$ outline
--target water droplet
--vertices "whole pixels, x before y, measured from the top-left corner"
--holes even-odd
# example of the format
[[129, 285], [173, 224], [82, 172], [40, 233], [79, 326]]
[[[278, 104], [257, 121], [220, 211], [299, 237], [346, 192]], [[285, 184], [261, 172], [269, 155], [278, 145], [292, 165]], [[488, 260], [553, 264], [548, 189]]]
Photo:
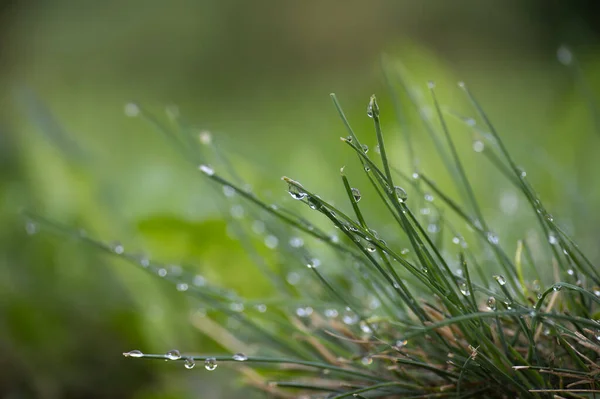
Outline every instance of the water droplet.
[[434, 200], [434, 196], [433, 195], [428, 193], [424, 195], [424, 199], [429, 202], [432, 202]]
[[225, 196], [228, 197], [232, 197], [234, 196], [236, 192], [234, 188], [230, 186], [226, 185], [224, 185], [222, 189]]
[[214, 169], [211, 166], [203, 164], [201, 165], [199, 165], [198, 169], [202, 172], [208, 176], [213, 176], [215, 172], [214, 173]]
[[252, 223], [252, 228], [253, 232], [257, 234], [261, 234], [265, 232], [266, 228], [264, 221], [256, 220]]
[[562, 289], [562, 285], [560, 284], [556, 284], [553, 286], [553, 290], [557, 292], [561, 290]]
[[472, 127], [476, 125], [476, 120], [470, 117], [466, 117], [468, 118], [464, 118], [464, 121], [467, 125]]
[[496, 245], [499, 243], [499, 239], [497, 235], [496, 235], [492, 232], [487, 232], [487, 236], [488, 242], [492, 244], [492, 245]]
[[300, 275], [296, 272], [289, 272], [286, 277], [286, 281], [291, 285], [297, 285], [300, 280]]
[[406, 340], [397, 340], [395, 343], [395, 349], [400, 349], [404, 347], [406, 345], [408, 341]]
[[243, 218], [245, 214], [245, 210], [244, 209], [241, 205], [237, 204], [231, 207], [230, 212], [231, 216], [235, 219], [239, 219]]
[[144, 256], [141, 256], [139, 262], [142, 267], [148, 267], [150, 265], [150, 261], [148, 257]]
[[241, 362], [248, 360], [248, 356], [243, 353], [237, 353], [232, 356], [233, 360]]
[[123, 353], [123, 356], [127, 357], [140, 358], [144, 356], [144, 354], [139, 350], [134, 350], [127, 352]]
[[573, 276], [575, 273], [573, 269], [568, 269], [567, 272], [568, 275]]
[[487, 306], [489, 310], [495, 311], [497, 309], [495, 297], [491, 296], [487, 299], [486, 307]]
[[362, 151], [366, 154], [367, 152], [368, 154], [369, 148], [366, 144], [362, 144], [361, 147]]
[[309, 196], [307, 201], [310, 208], [313, 210], [321, 211], [323, 207], [321, 202], [318, 199], [318, 197]]
[[208, 370], [208, 371], [212, 371], [217, 368], [217, 359], [216, 359], [213, 357], [208, 357], [204, 362], [204, 368]]
[[594, 287], [593, 290], [594, 295], [597, 295], [595, 296], [600, 297], [600, 287]]
[[461, 81], [460, 81], [457, 83], [459, 88], [464, 89], [466, 89], [466, 85], [465, 82]]
[[355, 188], [352, 188], [351, 191], [352, 194], [355, 201], [355, 202], [359, 202], [361, 199], [362, 198], [359, 189]]
[[526, 171], [523, 168], [517, 167], [518, 173], [519, 171], [519, 175], [521, 178], [525, 178], [527, 175]]
[[176, 286], [177, 291], [184, 292], [182, 291], [187, 291], [189, 287], [188, 284], [184, 283], [178, 283]]
[[336, 318], [338, 315], [338, 311], [335, 309], [327, 309], [324, 311], [324, 315], [329, 318]]
[[378, 104], [377, 104], [375, 95], [371, 95], [369, 103], [367, 109], [367, 114], [369, 118], [378, 117], [379, 115], [379, 109]]
[[184, 367], [187, 369], [193, 369], [195, 366], [196, 365], [194, 359], [190, 357], [186, 357], [184, 360]]
[[431, 214], [431, 209], [429, 208], [421, 208], [419, 212], [420, 212], [421, 215], [427, 215]]
[[348, 308], [346, 308], [342, 317], [342, 321], [346, 324], [348, 325], [352, 325], [357, 323], [359, 319], [358, 315]]
[[558, 244], [558, 239], [555, 235], [554, 233], [550, 233], [548, 237], [548, 241], [551, 245], [555, 245]]
[[459, 285], [459, 289], [464, 296], [470, 296], [471, 293], [470, 292], [468, 287], [466, 283], [465, 284], [464, 282]]
[[373, 359], [369, 356], [366, 356], [361, 359], [361, 363], [366, 366], [371, 365], [373, 363]]
[[167, 270], [164, 268], [159, 268], [157, 271], [158, 276], [163, 277], [165, 277], [167, 274]]
[[433, 234], [439, 232], [440, 228], [438, 224], [432, 223], [427, 226], [427, 230], [428, 232]]
[[172, 350], [168, 351], [165, 355], [165, 358], [169, 360], [178, 360], [182, 357], [179, 351], [175, 349], [176, 350]]
[[206, 280], [203, 276], [199, 275], [195, 275], [197, 276], [194, 276], [193, 283], [196, 286], [204, 286], [206, 282]]
[[124, 253], [124, 249], [123, 245], [119, 242], [115, 241], [116, 242], [111, 243], [111, 247], [114, 252], [119, 255]]
[[299, 248], [303, 246], [304, 244], [304, 242], [302, 238], [298, 237], [291, 237], [289, 241], [289, 245], [294, 248]]
[[500, 275], [493, 275], [493, 278], [497, 281], [499, 285], [504, 286], [506, 284], [506, 280], [504, 276]]
[[416, 172], [415, 171], [412, 175], [412, 177], [414, 180], [418, 180], [420, 177], [420, 175]]
[[371, 168], [370, 167], [366, 165], [367, 166], [364, 166], [365, 173], [366, 172], [370, 172]]
[[374, 153], [381, 154], [381, 150], [379, 145], [378, 143], [375, 147], [374, 151], [376, 152]]
[[370, 327], [365, 321], [361, 321], [360, 324], [360, 328], [363, 333], [368, 334], [372, 333], [372, 329]]
[[429, 89], [434, 89], [436, 86], [435, 82], [430, 80], [430, 81], [427, 82], [427, 85]]
[[263, 304], [257, 304], [255, 307], [257, 311], [261, 313], [265, 313], [267, 310], [267, 305]]
[[330, 237], [331, 242], [335, 243], [339, 243], [340, 239], [339, 241], [339, 236], [335, 234], [332, 234]]
[[235, 312], [242, 312], [244, 311], [244, 307], [243, 303], [238, 302], [234, 302], [229, 305], [229, 307], [230, 309]]
[[343, 139], [345, 142], [352, 143], [353, 139], [352, 136], [348, 136], [344, 139]]
[[563, 45], [561, 45], [557, 50], [557, 58], [560, 63], [564, 65], [569, 65], [571, 64], [573, 60], [573, 56], [572, 52], [567, 46]]
[[478, 153], [484, 152], [483, 151], [485, 147], [484, 143], [480, 140], [476, 140], [474, 141], [472, 146], [474, 151]]
[[397, 186], [394, 187], [395, 193], [399, 202], [403, 203], [407, 201], [408, 195], [405, 190], [401, 187]]
[[124, 107], [124, 112], [126, 116], [131, 117], [135, 117], [139, 115], [140, 113], [140, 108], [137, 104], [133, 103], [127, 103]]
[[302, 188], [302, 187], [299, 183], [292, 180], [288, 185], [288, 191], [291, 197], [297, 200], [301, 200], [305, 198], [306, 198], [307, 194]]
[[300, 307], [296, 309], [296, 315], [299, 317], [309, 317], [311, 314], [312, 316], [313, 311], [312, 307]]
[[403, 248], [400, 253], [402, 254], [400, 255], [406, 255], [411, 251], [407, 248]]
[[212, 142], [212, 136], [210, 132], [205, 130], [204, 130], [200, 132], [199, 131], [198, 138], [201, 144], [206, 145], [210, 145]]
[[275, 249], [278, 245], [279, 241], [277, 237], [272, 235], [268, 235], [264, 240], [265, 246], [270, 249]]
[[371, 253], [375, 252], [376, 251], [376, 247], [374, 245], [370, 244], [366, 246], [366, 250]]
[[452, 239], [452, 243], [457, 245], [460, 244], [460, 238], [458, 237], [453, 237]]
[[38, 229], [37, 225], [35, 223], [31, 221], [27, 221], [25, 224], [25, 229], [27, 234], [30, 235], [34, 235], [36, 232], [37, 234]]

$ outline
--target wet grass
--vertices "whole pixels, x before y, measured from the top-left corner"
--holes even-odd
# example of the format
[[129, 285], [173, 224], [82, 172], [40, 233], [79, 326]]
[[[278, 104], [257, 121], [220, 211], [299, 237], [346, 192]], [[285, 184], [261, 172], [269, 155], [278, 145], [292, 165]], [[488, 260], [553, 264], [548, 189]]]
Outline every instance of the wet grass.
[[[353, 153], [370, 186], [362, 190], [352, 185], [358, 177], [341, 168], [339, 182], [330, 182], [348, 198], [344, 206], [323, 199], [305, 183], [283, 176], [282, 184], [299, 206], [287, 208], [264, 200], [245, 185], [226, 153], [205, 131], [201, 136], [174, 115], [175, 125], [166, 124], [137, 105], [127, 105], [130, 115], [142, 118], [167, 138], [212, 186], [232, 231], [260, 273], [270, 281], [274, 292], [263, 298], [245, 298], [189, 273], [185, 265], [177, 268], [126, 252], [119, 243], [105, 244], [71, 228], [29, 213], [32, 223], [64, 233], [128, 261], [175, 285], [177, 289], [201, 301], [209, 311], [193, 323], [222, 347], [224, 353], [199, 355], [170, 351], [165, 354], [148, 354], [137, 351], [123, 353], [127, 357], [181, 362], [190, 370], [199, 362], [210, 372], [223, 363], [237, 367], [249, 388], [268, 392], [271, 397], [341, 398], [346, 397], [462, 398], [473, 397], [507, 398], [592, 397], [599, 392], [597, 358], [600, 353], [600, 324], [596, 321], [600, 307], [600, 269], [588, 259], [551, 214], [507, 149], [502, 137], [470, 89], [462, 81], [458, 86], [472, 106], [474, 117], [464, 117], [439, 105], [434, 82], [428, 83], [430, 97], [423, 101], [434, 110], [433, 117], [420, 113], [423, 123], [455, 186], [458, 198], [442, 190], [425, 171], [420, 169], [408, 129], [403, 132], [412, 170], [399, 170], [386, 144], [380, 116], [390, 111], [381, 109], [374, 95], [368, 100], [367, 117], [371, 118], [378, 146], [370, 151], [352, 127], [334, 93], [330, 96], [348, 134], [340, 139], [348, 152]], [[537, 224], [529, 227], [544, 237], [543, 254], [535, 253], [527, 239], [518, 240], [516, 253], [510, 253], [489, 225], [447, 123], [447, 118], [458, 118], [473, 132], [474, 146], [496, 168], [498, 175], [514, 186], [529, 206]], [[400, 67], [386, 60], [383, 69], [398, 112], [411, 112], [424, 106], [412, 92]], [[389, 220], [388, 236], [375, 231], [369, 218], [373, 201], [362, 207], [366, 191], [379, 202], [377, 212]], [[328, 233], [304, 215], [317, 215], [335, 228], [336, 234]], [[315, 253], [329, 252], [335, 264], [324, 264]], [[407, 98], [409, 105], [400, 106], [399, 98]], [[551, 258], [551, 265], [538, 259]], [[398, 114], [400, 127], [405, 117]]]

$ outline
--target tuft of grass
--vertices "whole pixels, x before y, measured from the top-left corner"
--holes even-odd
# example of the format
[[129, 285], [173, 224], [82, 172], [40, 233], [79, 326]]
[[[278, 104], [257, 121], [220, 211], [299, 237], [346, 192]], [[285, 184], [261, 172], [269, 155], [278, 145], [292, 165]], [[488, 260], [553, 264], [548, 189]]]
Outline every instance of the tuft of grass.
[[[174, 129], [135, 104], [127, 106], [170, 141], [224, 197], [218, 201], [224, 210], [244, 202], [249, 218], [230, 217], [232, 230], [260, 272], [271, 282], [274, 294], [263, 298], [242, 298], [229, 289], [198, 280], [184, 268], [174, 271], [168, 265], [126, 252], [121, 245], [110, 245], [35, 214], [26, 213], [31, 220], [124, 259], [176, 285], [177, 289], [201, 301], [210, 312], [193, 323], [223, 348], [223, 353], [197, 356], [173, 350], [163, 354], [150, 354], [135, 350], [122, 354], [126, 357], [178, 361], [190, 370], [198, 364], [211, 371], [224, 364], [237, 368], [249, 388], [268, 392], [270, 397], [341, 398], [457, 398], [478, 397], [501, 398], [592, 397], [599, 392], [600, 350], [600, 268], [592, 263], [550, 213], [508, 151], [501, 135], [465, 83], [458, 83], [477, 116], [464, 117], [439, 105], [433, 81], [428, 84], [435, 120], [421, 113], [422, 121], [455, 186], [459, 199], [442, 190], [427, 173], [418, 169], [414, 144], [404, 128], [411, 171], [397, 169], [385, 144], [381, 118], [384, 112], [373, 95], [368, 102], [367, 116], [372, 119], [378, 151], [369, 151], [355, 132], [334, 93], [330, 95], [348, 134], [340, 139], [358, 161], [382, 210], [394, 226], [391, 238], [375, 231], [361, 202], [363, 193], [351, 184], [356, 178], [341, 167], [339, 189], [347, 196], [348, 206], [334, 205], [311, 190], [309, 183], [283, 177], [283, 183], [293, 199], [334, 226], [339, 234], [331, 235], [307, 219], [302, 211], [268, 203], [246, 187], [232, 164], [207, 132], [199, 136], [176, 116]], [[508, 253], [487, 221], [446, 121], [449, 116], [463, 122], [473, 133], [476, 148], [528, 202], [537, 224], [533, 227], [548, 239], [542, 254], [535, 253], [527, 239], [518, 240], [516, 253]], [[406, 82], [402, 68], [384, 59], [384, 73], [398, 113], [420, 105]], [[332, 252], [338, 265], [323, 267], [311, 247]], [[251, 232], [253, 220], [262, 222], [260, 244]], [[233, 331], [224, 326], [224, 318], [235, 320], [242, 327]], [[309, 283], [298, 283], [299, 274], [307, 274]], [[262, 243], [277, 250], [272, 254], [265, 253]], [[400, 104], [401, 95], [409, 99], [410, 107]], [[427, 217], [418, 211], [426, 202]], [[399, 125], [404, 127], [404, 116], [399, 113]], [[540, 262], [546, 255], [552, 264]], [[482, 262], [492, 263], [494, 272]]]

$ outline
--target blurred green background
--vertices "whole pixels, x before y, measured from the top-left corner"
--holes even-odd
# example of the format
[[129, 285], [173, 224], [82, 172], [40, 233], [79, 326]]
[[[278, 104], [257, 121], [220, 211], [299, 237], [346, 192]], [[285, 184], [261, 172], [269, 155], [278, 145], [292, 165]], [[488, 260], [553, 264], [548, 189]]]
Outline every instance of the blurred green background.
[[[4, 398], [209, 398], [250, 397], [241, 389], [232, 370], [222, 367], [215, 373], [123, 358], [120, 353], [135, 348], [159, 353], [174, 348], [191, 352], [216, 352], [220, 349], [189, 323], [189, 314], [199, 306], [171, 286], [75, 241], [47, 233], [28, 235], [18, 211], [25, 207], [109, 241], [118, 239], [129, 252], [144, 252], [167, 263], [189, 263], [216, 284], [232, 287], [249, 296], [263, 295], [264, 287], [243, 250], [226, 233], [226, 223], [205, 180], [139, 118], [127, 118], [123, 105], [135, 100], [166, 121], [165, 110], [176, 110], [198, 131], [207, 130], [261, 197], [295, 207], [279, 178], [287, 174], [326, 197], [343, 201], [338, 174], [342, 164], [353, 174], [359, 173], [352, 154], [337, 138], [346, 135], [327, 94], [336, 92], [355, 128], [370, 146], [376, 143], [365, 109], [370, 94], [379, 95], [387, 141], [399, 167], [411, 173], [378, 60], [383, 52], [407, 66], [414, 85], [426, 94], [426, 80], [436, 80], [441, 103], [469, 115], [473, 114], [455, 82], [465, 80], [484, 105], [510, 149], [557, 218], [570, 231], [593, 259], [598, 259], [600, 186], [597, 182], [600, 129], [588, 102], [600, 88], [600, 59], [596, 4], [592, 1], [280, 1], [114, 1], [2, 1], [0, 19], [0, 200], [0, 396]], [[527, 235], [526, 205], [473, 150], [464, 126], [450, 122], [471, 179], [497, 233], [508, 243]], [[414, 110], [407, 105], [406, 113], [422, 166], [442, 187], [453, 190]], [[557, 48], [566, 42], [573, 50], [578, 62], [569, 68], [556, 61]], [[383, 222], [375, 209], [370, 216]]]

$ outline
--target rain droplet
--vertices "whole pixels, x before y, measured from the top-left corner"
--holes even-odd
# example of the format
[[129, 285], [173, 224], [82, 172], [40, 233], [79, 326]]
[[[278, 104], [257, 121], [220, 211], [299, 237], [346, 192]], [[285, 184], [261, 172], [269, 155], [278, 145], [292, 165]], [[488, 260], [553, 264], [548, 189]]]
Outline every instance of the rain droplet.
[[248, 356], [243, 353], [237, 353], [232, 356], [233, 360], [242, 362], [248, 360]]
[[311, 314], [312, 316], [313, 311], [312, 307], [300, 307], [296, 309], [296, 315], [299, 317], [309, 317]]
[[343, 140], [349, 143], [352, 143], [353, 139], [352, 136], [348, 136]]
[[493, 278], [497, 281], [499, 285], [504, 286], [506, 284], [506, 280], [504, 276], [500, 275], [493, 275]]
[[438, 224], [432, 223], [427, 226], [427, 230], [428, 232], [433, 234], [439, 232], [440, 228]]
[[163, 277], [165, 277], [167, 274], [167, 270], [165, 268], [161, 268], [157, 270], [157, 272], [158, 276]]
[[419, 212], [420, 212], [421, 215], [429, 215], [431, 213], [431, 209], [429, 208], [421, 208]]
[[412, 175], [412, 177], [414, 180], [418, 180], [420, 177], [420, 175], [416, 172], [415, 171]]
[[425, 194], [424, 197], [425, 200], [429, 202], [431, 202], [435, 199], [434, 198], [432, 194]]
[[406, 192], [402, 187], [396, 186], [394, 187], [395, 193], [399, 202], [403, 203], [407, 201], [408, 196]]
[[188, 290], [189, 287], [188, 284], [184, 283], [178, 283], [176, 286], [177, 291], [183, 292]]
[[575, 273], [573, 269], [568, 269], [567, 272], [568, 275], [573, 276]]
[[303, 246], [304, 244], [304, 242], [302, 238], [298, 237], [292, 237], [289, 241], [289, 245], [294, 248], [299, 248]]
[[406, 255], [411, 251], [407, 248], [403, 248], [400, 253], [402, 254], [400, 255]]
[[27, 221], [25, 225], [25, 229], [27, 234], [30, 235], [34, 235], [38, 230], [37, 226], [34, 222], [30, 221]]
[[329, 318], [336, 318], [338, 315], [338, 311], [335, 309], [327, 309], [324, 311], [324, 315]]
[[362, 151], [366, 154], [367, 152], [368, 154], [369, 148], [366, 144], [362, 144], [361, 147]]
[[199, 275], [196, 275], [193, 280], [193, 284], [196, 286], [204, 286], [206, 282], [206, 280], [203, 276]]
[[203, 164], [201, 165], [199, 165], [198, 169], [202, 172], [208, 176], [213, 176], [215, 172], [214, 173], [214, 169], [211, 166]]
[[373, 359], [369, 356], [366, 356], [361, 359], [361, 363], [366, 366], [369, 365], [371, 365], [373, 363]]
[[188, 357], [184, 359], [184, 367], [187, 369], [193, 369], [195, 366], [196, 365], [194, 359], [190, 357]]
[[112, 250], [117, 254], [119, 254], [119, 255], [124, 253], [124, 249], [123, 245], [119, 242], [113, 242], [111, 245]]
[[457, 83], [459, 88], [464, 89], [466, 89], [466, 85], [465, 82], [461, 81], [460, 81]]
[[140, 358], [144, 356], [144, 354], [139, 350], [134, 350], [127, 352], [123, 353], [123, 356], [127, 357]]
[[286, 281], [291, 285], [297, 285], [300, 280], [300, 275], [296, 272], [289, 272], [286, 277]]
[[369, 103], [367, 109], [367, 114], [369, 118], [378, 117], [379, 115], [379, 109], [378, 104], [377, 104], [375, 95], [371, 95]]
[[376, 247], [374, 245], [370, 244], [366, 246], [366, 250], [371, 253], [375, 252], [376, 251]]
[[293, 180], [291, 184], [290, 182], [288, 186], [288, 191], [291, 197], [297, 200], [301, 200], [305, 198], [306, 198], [307, 194], [301, 187], [303, 187], [298, 183], [294, 181]]
[[198, 138], [201, 144], [206, 145], [210, 145], [212, 142], [212, 136], [210, 132], [205, 130], [203, 130], [198, 134]]
[[548, 237], [548, 241], [551, 245], [555, 245], [558, 244], [558, 240], [554, 233], [550, 233]]
[[562, 285], [560, 284], [556, 284], [553, 286], [553, 290], [557, 292], [561, 290], [562, 289]]
[[226, 185], [222, 187], [222, 189], [225, 196], [228, 197], [232, 197], [234, 196], [236, 192], [234, 188], [230, 186]]
[[352, 188], [351, 191], [352, 194], [355, 201], [355, 202], [359, 202], [361, 199], [362, 198], [359, 189], [355, 188]]
[[348, 308], [346, 308], [342, 317], [342, 321], [346, 324], [348, 325], [352, 325], [357, 323], [359, 319], [358, 315]]
[[406, 340], [397, 340], [395, 343], [395, 347], [396, 349], [400, 349], [406, 345], [408, 341]]
[[490, 310], [495, 311], [497, 308], [496, 304], [496, 300], [495, 297], [491, 296], [490, 296], [487, 301], [486, 305]]
[[460, 244], [460, 238], [458, 237], [453, 237], [452, 239], [452, 243], [457, 245]]
[[124, 112], [126, 116], [131, 117], [135, 117], [139, 115], [140, 113], [140, 108], [137, 104], [133, 103], [127, 103], [124, 107]]
[[372, 333], [372, 329], [370, 327], [365, 321], [361, 321], [360, 324], [360, 328], [363, 333], [368, 334]]
[[265, 239], [264, 241], [265, 245], [266, 246], [270, 249], [275, 249], [278, 245], [279, 241], [277, 237], [272, 235], [268, 235]]
[[572, 63], [573, 59], [573, 55], [571, 51], [567, 46], [563, 45], [561, 45], [557, 50], [557, 58], [560, 63], [564, 65], [569, 65]]
[[381, 154], [381, 150], [379, 145], [378, 143], [375, 147], [374, 151], [376, 152], [374, 153]]
[[229, 307], [230, 309], [235, 312], [243, 312], [244, 308], [244, 304], [238, 302], [234, 302], [229, 305]]
[[150, 260], [146, 256], [142, 256], [139, 261], [141, 266], [144, 267], [148, 267], [150, 264]]
[[478, 153], [484, 152], [483, 151], [485, 147], [484, 143], [480, 140], [476, 140], [474, 141], [472, 146], [474, 151]]
[[594, 295], [597, 295], [595, 296], [600, 297], [600, 287], [594, 287], [593, 290]]
[[205, 361], [204, 366], [206, 370], [211, 371], [215, 370], [217, 367], [217, 362], [215, 358], [207, 358]]
[[368, 166], [364, 166], [365, 173], [366, 172], [370, 172], [371, 168]]
[[308, 200], [308, 204], [311, 209], [320, 211], [323, 207], [320, 201], [318, 201], [318, 199], [312, 196], [309, 196]]
[[165, 355], [165, 358], [169, 360], [178, 360], [182, 357], [179, 351], [175, 349], [176, 350], [172, 350], [168, 351]]
[[471, 293], [470, 292], [468, 287], [466, 283], [465, 284], [464, 282], [459, 285], [459, 289], [464, 296], [470, 296]]
[[487, 236], [488, 242], [494, 245], [496, 245], [499, 243], [499, 239], [498, 236], [491, 232], [487, 232]]
[[429, 89], [434, 89], [436, 86], [435, 82], [430, 80], [430, 81], [427, 82], [427, 85]]

